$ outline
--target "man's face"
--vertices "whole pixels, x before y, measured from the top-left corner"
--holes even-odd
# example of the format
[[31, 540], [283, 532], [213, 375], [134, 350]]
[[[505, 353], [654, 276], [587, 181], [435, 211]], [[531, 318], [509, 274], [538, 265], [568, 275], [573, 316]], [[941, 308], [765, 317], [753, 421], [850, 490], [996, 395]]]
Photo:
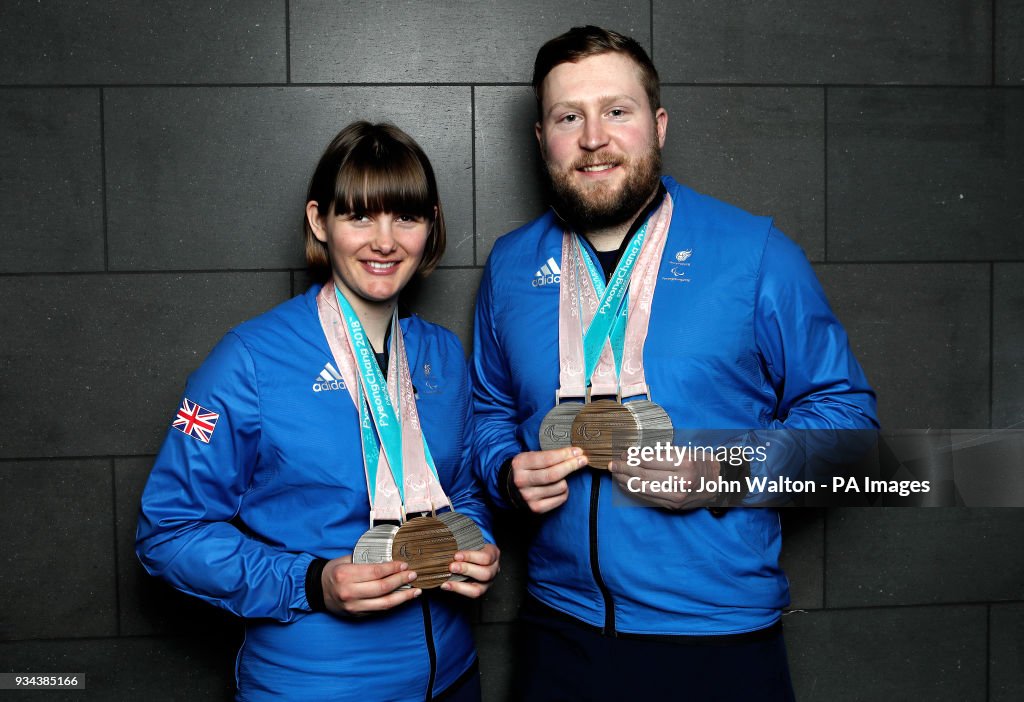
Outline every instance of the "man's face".
[[535, 130], [550, 178], [559, 214], [585, 231], [622, 225], [633, 218], [656, 190], [661, 168], [660, 150], [664, 143], [668, 114], [661, 107], [653, 114], [641, 81], [639, 68], [631, 58], [619, 53], [604, 53], [573, 63], [560, 63], [545, 78], [542, 88], [543, 97], [541, 120]]

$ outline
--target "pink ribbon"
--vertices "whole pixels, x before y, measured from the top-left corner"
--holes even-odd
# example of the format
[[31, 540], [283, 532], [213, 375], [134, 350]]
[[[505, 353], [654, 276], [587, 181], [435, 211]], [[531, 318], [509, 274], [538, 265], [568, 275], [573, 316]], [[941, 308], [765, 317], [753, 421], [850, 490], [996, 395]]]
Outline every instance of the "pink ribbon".
[[[610, 343], [606, 341], [591, 383], [591, 395], [620, 395], [624, 397], [649, 394], [643, 368], [643, 349], [649, 325], [654, 292], [657, 282], [657, 274], [672, 217], [673, 203], [670, 195], [666, 194], [663, 203], [651, 216], [648, 233], [629, 282], [628, 314], [624, 345], [621, 376], [617, 378]], [[586, 396], [582, 332], [593, 320], [599, 301], [596, 289], [588, 276], [582, 272], [582, 252], [576, 238], [568, 231], [563, 234], [559, 315], [559, 352], [560, 368], [558, 398], [581, 398]]]
[[[426, 459], [424, 439], [418, 414], [401, 327], [396, 324], [392, 335], [387, 378], [388, 391], [393, 407], [400, 408], [399, 417], [402, 430], [403, 480], [406, 499], [403, 504], [384, 451], [379, 454], [375, 498], [371, 498], [368, 470], [366, 474], [371, 525], [378, 520], [397, 520], [404, 523], [407, 513], [426, 512], [450, 506], [450, 502]], [[361, 400], [361, 379], [356, 369], [355, 354], [336, 300], [333, 282], [328, 282], [317, 296], [319, 318], [337, 367], [344, 379], [350, 396], [358, 411]]]

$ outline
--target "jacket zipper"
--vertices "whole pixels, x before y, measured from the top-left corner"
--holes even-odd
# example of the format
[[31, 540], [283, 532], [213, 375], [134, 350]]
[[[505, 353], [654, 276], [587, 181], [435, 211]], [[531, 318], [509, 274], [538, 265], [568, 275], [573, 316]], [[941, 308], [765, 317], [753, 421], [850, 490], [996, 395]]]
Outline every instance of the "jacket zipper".
[[597, 536], [598, 524], [598, 510], [601, 480], [600, 475], [592, 474], [589, 522], [590, 558], [592, 574], [604, 600], [605, 614], [605, 622], [601, 633], [606, 636], [616, 637], [614, 605], [611, 594], [603, 580], [600, 571]]
[[432, 692], [435, 680], [436, 672], [437, 660], [432, 631], [432, 621], [428, 602], [426, 597], [421, 597], [421, 603], [423, 615], [425, 637], [429, 661], [429, 672], [428, 681], [426, 689], [425, 702], [430, 702], [433, 698]]

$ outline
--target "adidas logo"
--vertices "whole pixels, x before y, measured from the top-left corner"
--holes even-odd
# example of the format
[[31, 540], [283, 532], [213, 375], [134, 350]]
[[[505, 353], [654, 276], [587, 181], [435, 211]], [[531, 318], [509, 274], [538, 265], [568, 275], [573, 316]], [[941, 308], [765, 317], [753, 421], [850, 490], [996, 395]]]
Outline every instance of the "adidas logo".
[[554, 258], [549, 258], [546, 263], [542, 265], [540, 269], [536, 272], [532, 282], [532, 287], [537, 287], [560, 282], [560, 267]]
[[312, 386], [313, 391], [317, 392], [337, 390], [346, 390], [347, 388], [343, 377], [332, 363], [328, 362], [315, 380]]

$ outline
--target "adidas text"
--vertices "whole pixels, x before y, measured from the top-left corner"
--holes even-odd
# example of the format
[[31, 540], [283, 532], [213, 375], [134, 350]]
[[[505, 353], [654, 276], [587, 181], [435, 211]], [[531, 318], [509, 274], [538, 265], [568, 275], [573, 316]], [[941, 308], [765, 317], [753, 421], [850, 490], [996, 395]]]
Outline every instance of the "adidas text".
[[313, 384], [312, 388], [314, 392], [318, 392], [334, 390], [345, 390], [347, 388], [343, 380], [333, 380], [329, 382], [318, 381]]
[[550, 284], [560, 283], [560, 275], [550, 274], [545, 276], [535, 277], [531, 284], [534, 287], [538, 287]]

